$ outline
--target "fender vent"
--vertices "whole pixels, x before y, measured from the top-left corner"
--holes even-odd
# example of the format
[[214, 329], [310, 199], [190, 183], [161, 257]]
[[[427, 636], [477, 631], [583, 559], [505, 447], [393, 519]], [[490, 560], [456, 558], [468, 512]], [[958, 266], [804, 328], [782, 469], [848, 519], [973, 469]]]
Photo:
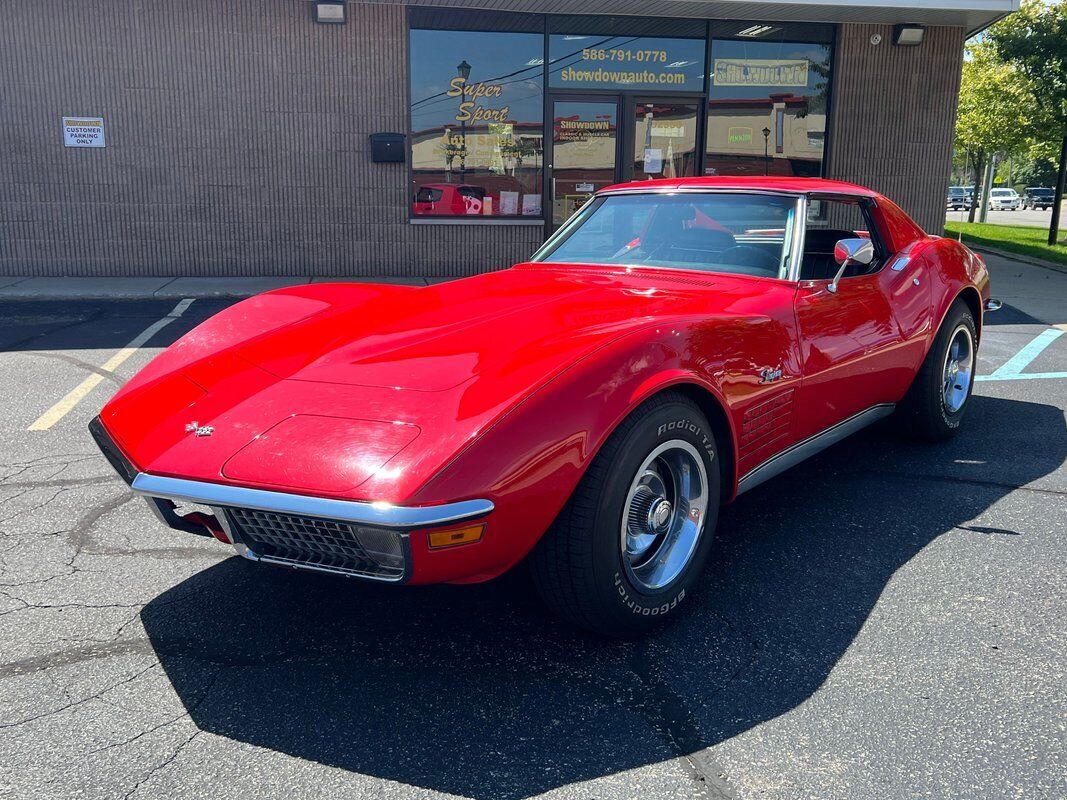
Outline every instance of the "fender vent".
[[743, 416], [738, 455], [739, 460], [754, 458], [760, 460], [782, 448], [790, 433], [794, 391], [791, 387], [747, 409]]

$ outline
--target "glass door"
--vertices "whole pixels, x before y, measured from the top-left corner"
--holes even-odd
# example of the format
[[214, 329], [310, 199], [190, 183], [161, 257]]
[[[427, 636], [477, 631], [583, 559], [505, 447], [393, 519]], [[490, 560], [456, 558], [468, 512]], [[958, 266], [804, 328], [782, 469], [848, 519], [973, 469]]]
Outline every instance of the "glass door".
[[619, 181], [619, 102], [614, 98], [585, 100], [574, 98], [557, 98], [550, 101], [552, 116], [552, 151], [548, 174], [551, 208], [551, 230], [557, 228], [588, 200], [595, 191]]
[[697, 175], [697, 159], [698, 126], [702, 104], [699, 100], [658, 100], [650, 98], [638, 97], [634, 100], [632, 120], [634, 127], [633, 143], [632, 180], [690, 177]]

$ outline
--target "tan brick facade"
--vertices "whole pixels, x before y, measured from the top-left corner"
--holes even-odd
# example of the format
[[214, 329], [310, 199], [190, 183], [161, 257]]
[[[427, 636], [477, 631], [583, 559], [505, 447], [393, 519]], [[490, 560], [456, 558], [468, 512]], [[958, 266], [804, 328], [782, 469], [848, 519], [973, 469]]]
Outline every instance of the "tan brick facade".
[[[828, 176], [869, 186], [896, 201], [927, 231], [941, 234], [945, 218], [945, 196], [950, 177], [951, 157], [965, 34], [961, 27], [929, 27], [921, 47], [892, 47], [892, 25], [844, 25], [839, 28], [834, 69], [833, 116], [829, 137]], [[871, 36], [882, 36], [879, 45], [871, 45]]]
[[[0, 275], [458, 275], [502, 267], [531, 253], [543, 235], [542, 227], [510, 224], [411, 224], [405, 164], [372, 164], [367, 136], [374, 131], [406, 131], [406, 27], [404, 6], [351, 3], [346, 26], [315, 25], [304, 0], [192, 0], [152, 3], [44, 0], [33, 3], [6, 3], [0, 42], [0, 72], [4, 77], [0, 117]], [[848, 24], [840, 28], [828, 173], [884, 189], [933, 231], [941, 224], [963, 34], [960, 28], [932, 29], [920, 48], [866, 47], [872, 27]], [[106, 121], [106, 149], [65, 149], [60, 133], [63, 115], [101, 116]]]

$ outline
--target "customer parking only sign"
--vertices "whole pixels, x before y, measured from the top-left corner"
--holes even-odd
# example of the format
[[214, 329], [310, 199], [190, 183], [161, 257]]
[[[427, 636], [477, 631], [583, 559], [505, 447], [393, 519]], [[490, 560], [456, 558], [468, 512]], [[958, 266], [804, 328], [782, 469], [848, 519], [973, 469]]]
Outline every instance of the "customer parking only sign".
[[100, 148], [105, 147], [104, 122], [102, 118], [71, 117], [62, 117], [64, 143], [65, 147], [91, 147]]

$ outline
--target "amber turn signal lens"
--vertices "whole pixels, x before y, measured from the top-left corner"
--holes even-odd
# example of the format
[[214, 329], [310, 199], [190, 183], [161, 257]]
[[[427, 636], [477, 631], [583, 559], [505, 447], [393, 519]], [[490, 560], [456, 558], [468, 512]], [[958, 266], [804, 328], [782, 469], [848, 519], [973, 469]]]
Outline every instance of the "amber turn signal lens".
[[430, 548], [437, 549], [472, 543], [480, 541], [485, 531], [485, 524], [456, 529], [429, 531], [428, 538]]

